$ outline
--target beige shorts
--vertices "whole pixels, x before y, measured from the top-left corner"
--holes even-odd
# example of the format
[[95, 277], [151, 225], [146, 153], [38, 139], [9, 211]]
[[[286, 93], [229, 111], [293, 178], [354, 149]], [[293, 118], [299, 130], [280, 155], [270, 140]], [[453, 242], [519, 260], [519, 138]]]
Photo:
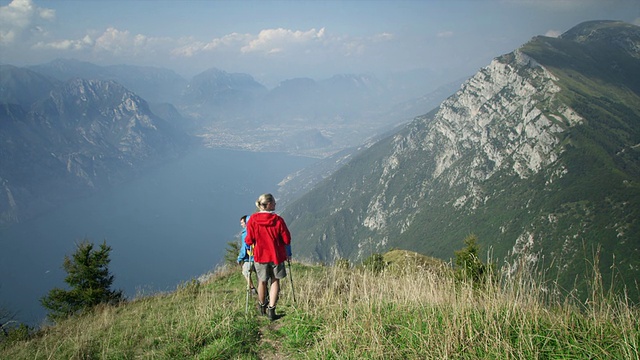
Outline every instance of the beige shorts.
[[263, 282], [267, 282], [270, 278], [281, 279], [286, 277], [286, 268], [284, 263], [279, 263], [281, 264], [276, 265], [272, 262], [268, 263], [255, 263], [255, 268], [259, 281]]
[[242, 273], [245, 277], [245, 278], [249, 277], [251, 271], [255, 272], [256, 270], [254, 265], [253, 267], [253, 263], [246, 261], [248, 262], [244, 262], [242, 266]]

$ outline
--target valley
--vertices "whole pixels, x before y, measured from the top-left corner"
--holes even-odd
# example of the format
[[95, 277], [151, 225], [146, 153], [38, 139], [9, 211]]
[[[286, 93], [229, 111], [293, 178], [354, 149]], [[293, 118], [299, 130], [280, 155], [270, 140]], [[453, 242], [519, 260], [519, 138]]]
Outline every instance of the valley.
[[[96, 244], [106, 241], [112, 248], [110, 270], [115, 276], [114, 288], [123, 289], [127, 298], [132, 299], [139, 295], [170, 291], [180, 284], [213, 270], [220, 265], [228, 241], [239, 241], [239, 217], [253, 212], [255, 199], [263, 192], [277, 193], [278, 184], [285, 176], [315, 163], [316, 159], [277, 153], [263, 153], [217, 149], [201, 149], [152, 170], [131, 181], [84, 198], [66, 202], [55, 209], [28, 221], [6, 226], [0, 229], [0, 299], [3, 307], [16, 312], [19, 320], [35, 325], [44, 319], [45, 312], [38, 302], [51, 288], [64, 286], [63, 259], [75, 250], [75, 243], [87, 239]], [[270, 169], [255, 177], [255, 169]]]

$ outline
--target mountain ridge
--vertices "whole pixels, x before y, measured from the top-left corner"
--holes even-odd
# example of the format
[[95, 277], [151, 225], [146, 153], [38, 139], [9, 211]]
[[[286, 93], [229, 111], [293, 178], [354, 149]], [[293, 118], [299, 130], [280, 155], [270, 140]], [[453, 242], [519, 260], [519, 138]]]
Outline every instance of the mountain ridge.
[[[144, 100], [116, 82], [100, 80], [88, 80], [76, 78], [63, 82], [33, 75], [23, 83], [40, 89], [37, 79], [49, 86], [46, 92], [17, 104], [4, 97], [0, 122], [0, 142], [4, 143], [0, 151], [0, 223], [18, 222], [52, 208], [68, 199], [89, 194], [96, 190], [121, 183], [143, 170], [161, 161], [179, 156], [189, 147], [191, 140], [169, 123], [153, 114]], [[8, 70], [3, 66], [2, 71]]]
[[[537, 37], [515, 51], [497, 58], [466, 82], [461, 89], [429, 114], [417, 118], [396, 134], [375, 144], [303, 197], [288, 206], [283, 213], [294, 233], [305, 240], [296, 250], [313, 259], [331, 261], [342, 258], [357, 259], [392, 248], [403, 248], [446, 259], [458, 243], [470, 233], [476, 233], [484, 246], [508, 273], [547, 266], [568, 287], [585, 269], [585, 259], [599, 248], [601, 265], [604, 275], [624, 278], [624, 283], [632, 287], [640, 272], [640, 214], [638, 164], [640, 101], [633, 78], [619, 84], [617, 74], [607, 77], [613, 64], [638, 72], [640, 65], [633, 53], [617, 52], [616, 62], [595, 62], [575, 54], [602, 56], [603, 43], [596, 41], [579, 44], [569, 40]], [[640, 44], [636, 26], [617, 22], [579, 24], [573, 32], [589, 32], [622, 27], [620, 43]], [[553, 67], [559, 60], [565, 67]]]

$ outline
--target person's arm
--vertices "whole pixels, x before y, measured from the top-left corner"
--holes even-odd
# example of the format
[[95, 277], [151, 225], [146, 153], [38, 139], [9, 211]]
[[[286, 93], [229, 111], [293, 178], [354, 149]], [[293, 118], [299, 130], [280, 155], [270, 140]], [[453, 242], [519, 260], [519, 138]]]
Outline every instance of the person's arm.
[[288, 261], [292, 257], [291, 244], [291, 235], [289, 230], [284, 220], [282, 219], [281, 218], [281, 222], [282, 230], [281, 228], [282, 239], [285, 244], [285, 247]]
[[283, 219], [281, 219], [280, 224], [281, 228], [280, 229], [281, 238], [285, 245], [290, 245], [291, 241], [291, 235], [289, 230], [286, 224]]

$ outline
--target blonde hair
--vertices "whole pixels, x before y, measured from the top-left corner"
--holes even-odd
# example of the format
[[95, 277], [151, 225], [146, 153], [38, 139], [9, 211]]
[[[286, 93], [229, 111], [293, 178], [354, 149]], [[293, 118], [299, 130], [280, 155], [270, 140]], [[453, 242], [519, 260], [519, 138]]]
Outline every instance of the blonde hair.
[[268, 204], [276, 202], [275, 201], [275, 199], [272, 194], [268, 193], [260, 195], [256, 202], [256, 206], [259, 211], [262, 210], [266, 210]]

